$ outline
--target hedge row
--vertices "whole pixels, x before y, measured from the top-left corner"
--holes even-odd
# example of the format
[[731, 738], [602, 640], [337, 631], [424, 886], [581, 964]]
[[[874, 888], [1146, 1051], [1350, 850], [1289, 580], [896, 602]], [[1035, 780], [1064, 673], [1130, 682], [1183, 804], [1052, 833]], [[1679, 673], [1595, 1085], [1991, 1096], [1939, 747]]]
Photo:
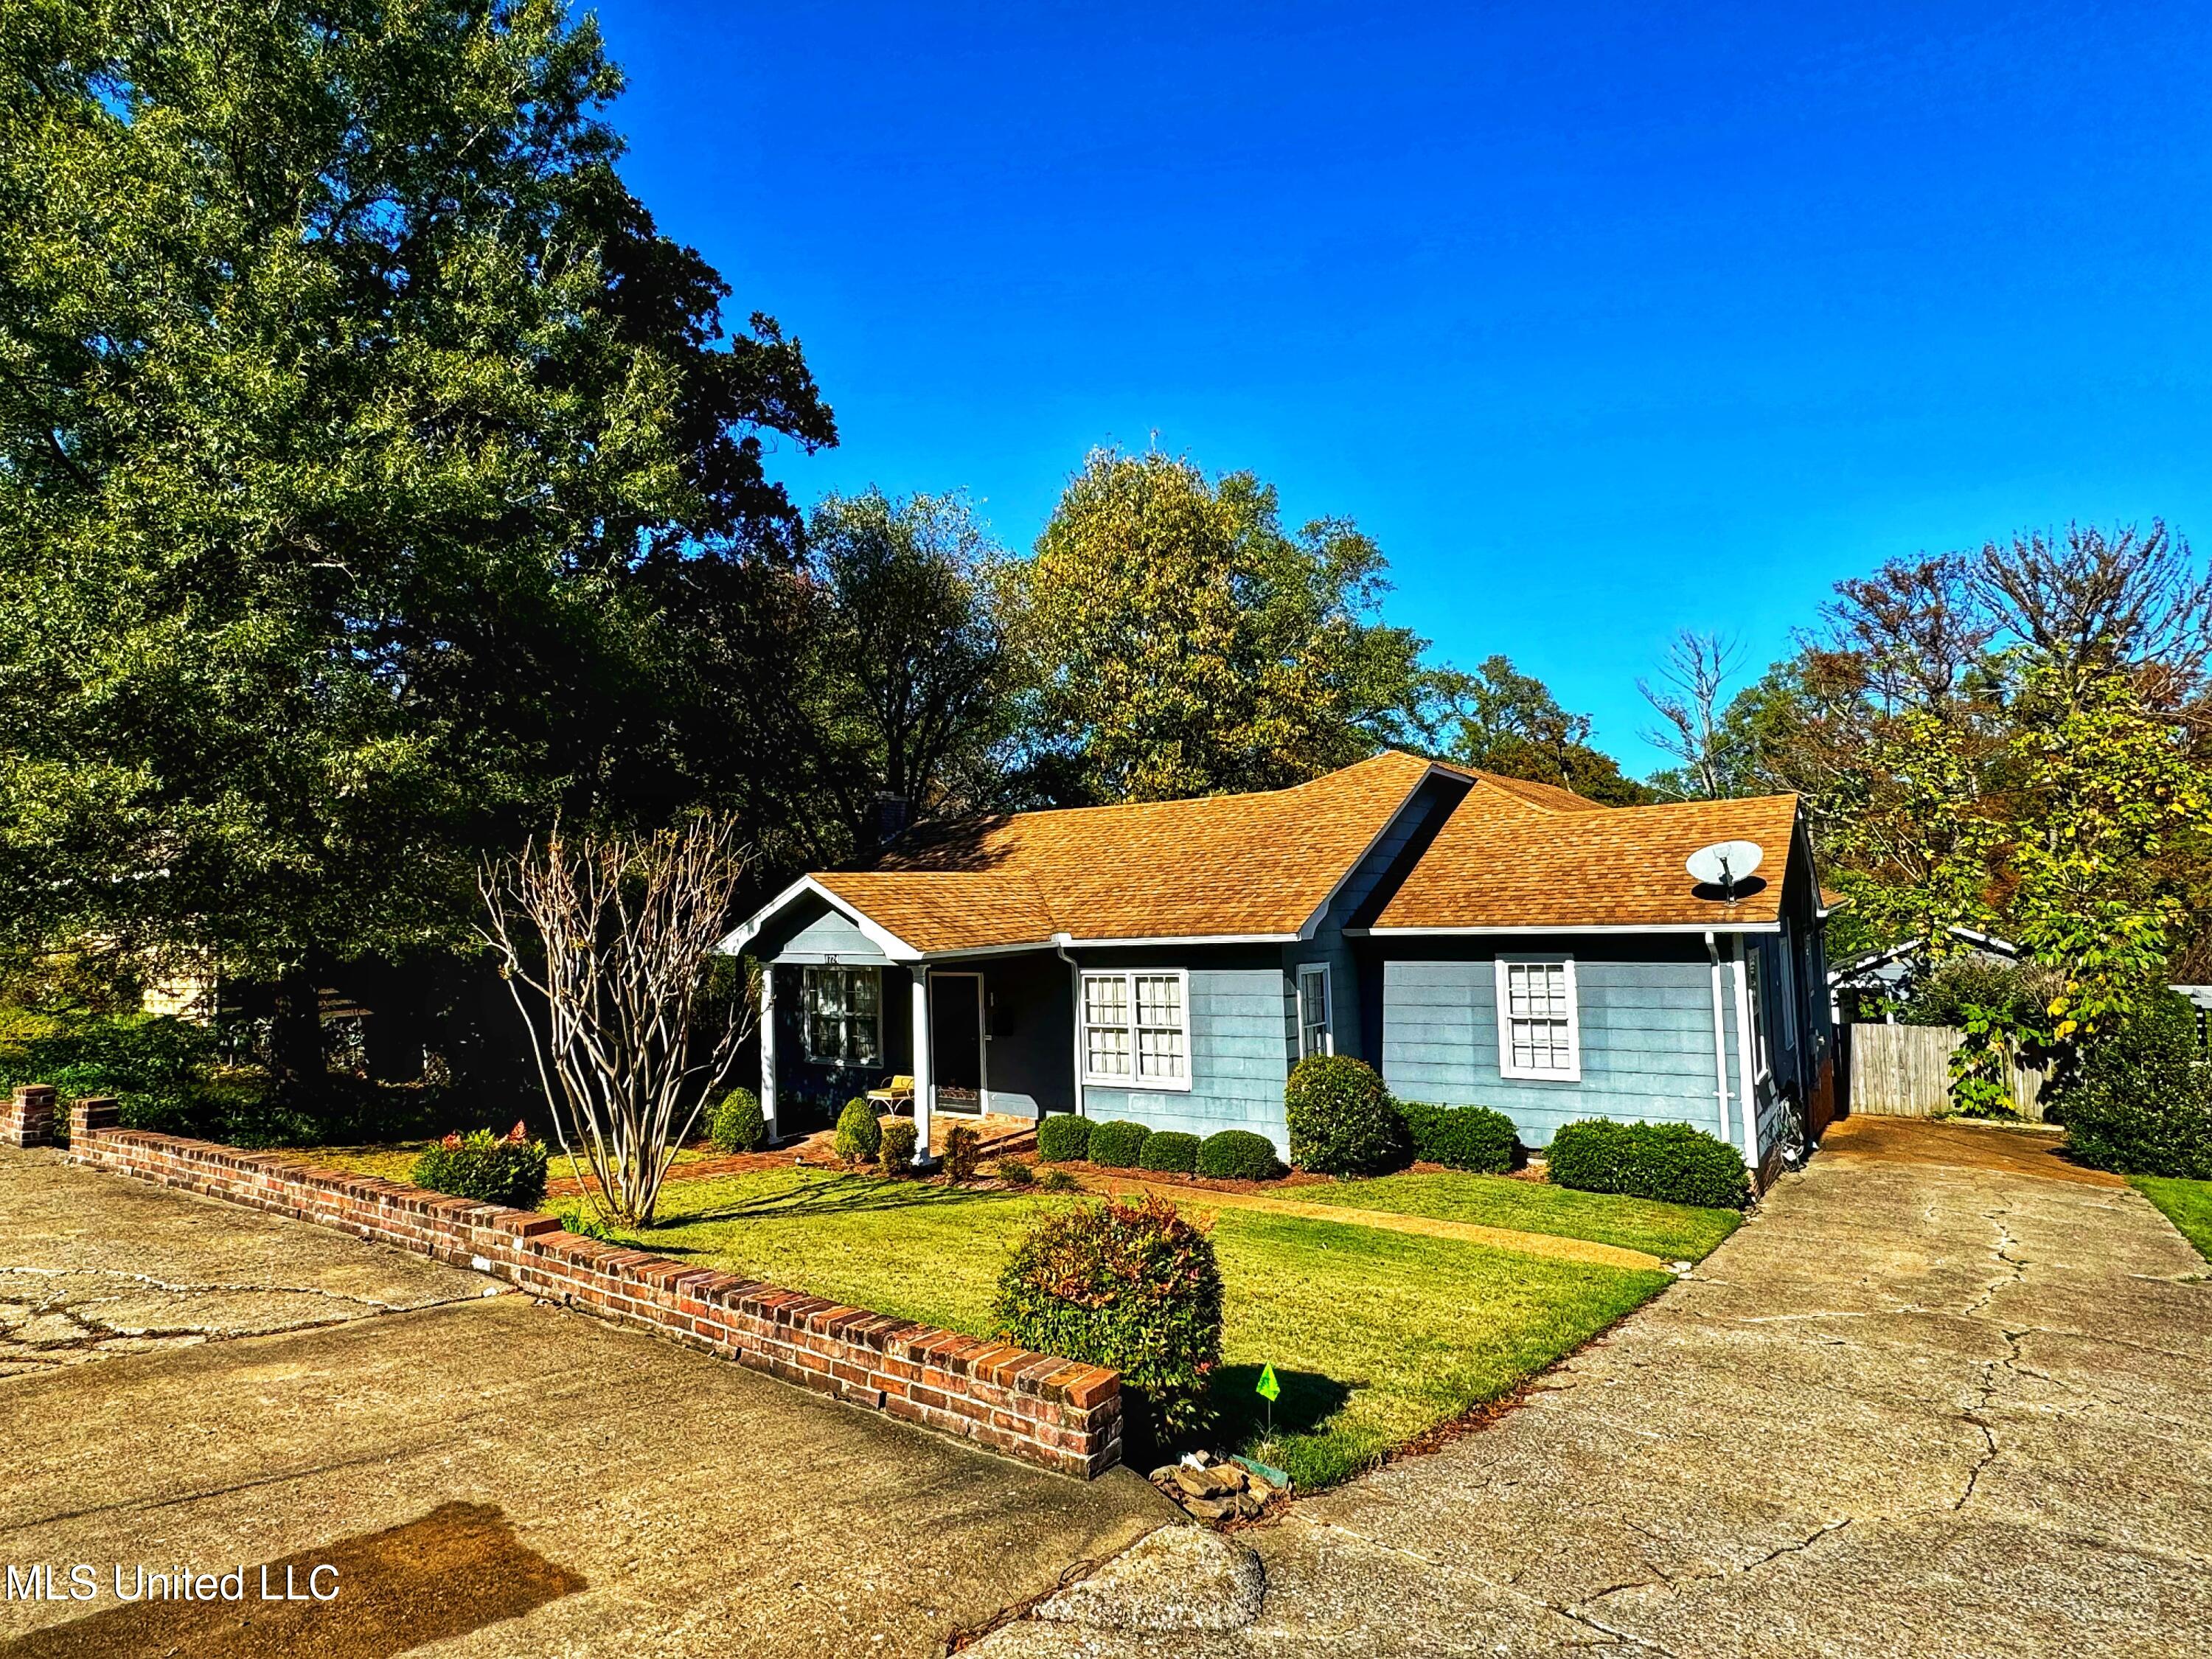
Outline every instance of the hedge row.
[[1268, 1180], [1284, 1172], [1273, 1145], [1264, 1136], [1245, 1130], [1226, 1130], [1204, 1139], [1181, 1131], [1154, 1132], [1143, 1124], [1125, 1121], [1099, 1121], [1067, 1114], [1046, 1116], [1037, 1128], [1038, 1158], [1048, 1164], [1086, 1159], [1104, 1168], [1135, 1168], [1154, 1172], [1202, 1175], [1215, 1179]]

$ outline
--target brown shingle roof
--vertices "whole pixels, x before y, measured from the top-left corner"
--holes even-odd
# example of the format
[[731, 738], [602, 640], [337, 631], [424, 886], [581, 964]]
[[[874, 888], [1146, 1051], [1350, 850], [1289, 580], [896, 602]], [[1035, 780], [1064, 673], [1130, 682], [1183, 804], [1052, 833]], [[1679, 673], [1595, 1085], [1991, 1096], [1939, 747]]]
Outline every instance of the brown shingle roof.
[[[872, 908], [868, 915], [922, 951], [1042, 940], [1058, 931], [1085, 939], [1296, 934], [1429, 775], [1431, 763], [1406, 753], [1389, 751], [1303, 785], [1271, 792], [1020, 814], [981, 824], [942, 842], [903, 852], [865, 877], [817, 875], [820, 883], [866, 908], [860, 881], [898, 884], [871, 889], [877, 902], [924, 903], [914, 895], [953, 878], [997, 920], [988, 925], [963, 922], [960, 944], [937, 944], [939, 917], [951, 929], [951, 908], [911, 919], [929, 938], [915, 937]], [[1042, 915], [1021, 910], [1024, 892], [1035, 894]], [[1003, 937], [966, 937], [967, 931], [995, 932]]]
[[1020, 871], [990, 873], [951, 872], [844, 872], [817, 874], [816, 882], [917, 950], [928, 953], [1048, 941], [1056, 929], [1034, 881]]
[[[1459, 806], [1376, 919], [1377, 929], [1722, 925], [1771, 922], [1778, 918], [1796, 810], [1795, 795], [1510, 817], [1490, 808], [1477, 790]], [[1727, 840], [1753, 841], [1763, 848], [1762, 888], [1732, 904], [1699, 896], [1683, 862], [1698, 848]]]

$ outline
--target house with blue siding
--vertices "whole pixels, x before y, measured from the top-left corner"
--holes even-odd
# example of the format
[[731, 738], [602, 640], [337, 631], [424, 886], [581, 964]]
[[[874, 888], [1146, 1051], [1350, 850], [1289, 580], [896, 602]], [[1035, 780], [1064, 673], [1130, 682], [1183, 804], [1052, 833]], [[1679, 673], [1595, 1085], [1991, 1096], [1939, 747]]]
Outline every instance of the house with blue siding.
[[[1561, 789], [1390, 751], [1295, 787], [1255, 793], [1018, 814], [904, 843], [868, 870], [814, 872], [793, 884], [723, 941], [762, 964], [761, 1100], [773, 1129], [818, 1122], [849, 1096], [910, 1077], [922, 1148], [935, 1115], [1074, 1112], [1206, 1135], [1229, 1127], [1258, 1131], [1288, 1152], [1283, 1095], [1291, 1067], [1314, 1053], [1352, 1054], [1376, 1066], [1399, 1098], [1504, 1110], [1532, 1148], [1578, 1117], [1692, 1123], [1726, 1139], [1763, 1179], [1832, 1115], [1833, 1062], [1819, 893], [1802, 817], [1794, 796], [1609, 809]], [[1722, 890], [1690, 872], [1690, 856], [1723, 842], [1757, 848], [1758, 869]]]

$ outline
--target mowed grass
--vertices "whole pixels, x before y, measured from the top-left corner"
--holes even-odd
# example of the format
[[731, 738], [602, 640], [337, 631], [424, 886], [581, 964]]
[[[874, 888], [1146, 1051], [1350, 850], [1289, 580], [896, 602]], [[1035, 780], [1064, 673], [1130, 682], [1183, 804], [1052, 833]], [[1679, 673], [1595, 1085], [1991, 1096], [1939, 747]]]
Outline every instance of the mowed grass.
[[[1307, 1490], [1342, 1480], [1423, 1431], [1504, 1394], [1665, 1287], [1666, 1273], [1625, 1271], [1303, 1218], [1224, 1211], [1212, 1223], [1225, 1289], [1224, 1364], [1213, 1391], [1220, 1421], [1212, 1441], [1285, 1467]], [[981, 1336], [994, 1334], [991, 1310], [998, 1275], [1018, 1234], [1063, 1197], [971, 1190], [795, 1168], [674, 1184], [665, 1190], [660, 1225], [623, 1240], [663, 1255], [703, 1261], [838, 1300]], [[1252, 1389], [1263, 1364], [1273, 1364], [1283, 1392], [1271, 1415]]]
[[1449, 1172], [1409, 1173], [1296, 1188], [1297, 1199], [1583, 1239], [1644, 1251], [1669, 1261], [1701, 1260], [1741, 1224], [1739, 1212], [1584, 1192], [1507, 1176]]
[[2137, 1176], [2130, 1177], [2130, 1182], [2158, 1207], [2208, 1261], [2212, 1261], [2212, 1181]]

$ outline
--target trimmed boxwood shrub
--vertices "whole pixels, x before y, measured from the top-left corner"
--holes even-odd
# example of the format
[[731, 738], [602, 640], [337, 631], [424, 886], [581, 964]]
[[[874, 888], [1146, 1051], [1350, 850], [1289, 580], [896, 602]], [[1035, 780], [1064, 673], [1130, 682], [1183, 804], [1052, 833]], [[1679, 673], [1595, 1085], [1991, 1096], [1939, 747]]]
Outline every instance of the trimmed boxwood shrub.
[[863, 1097], [856, 1097], [849, 1100], [841, 1111], [833, 1138], [833, 1151], [841, 1160], [849, 1164], [872, 1162], [878, 1156], [884, 1132], [875, 1106]]
[[994, 1316], [1003, 1337], [1027, 1348], [1115, 1370], [1162, 1436], [1201, 1427], [1206, 1419], [1206, 1382], [1221, 1360], [1223, 1285], [1213, 1246], [1206, 1233], [1155, 1194], [1139, 1200], [1077, 1205], [1046, 1217], [1018, 1243], [1000, 1280]]
[[917, 1144], [917, 1127], [911, 1119], [896, 1118], [882, 1124], [880, 1131], [879, 1151], [884, 1174], [896, 1178], [911, 1175]]
[[945, 1173], [950, 1182], [955, 1185], [963, 1184], [974, 1178], [979, 1160], [981, 1137], [974, 1127], [964, 1125], [957, 1125], [947, 1130], [944, 1161]]
[[1710, 1134], [1685, 1124], [1620, 1122], [1601, 1118], [1573, 1122], [1555, 1132], [1547, 1152], [1549, 1177], [1554, 1184], [1577, 1189], [1711, 1207], [1743, 1208], [1750, 1198], [1749, 1176], [1739, 1151]]
[[1401, 1167], [1407, 1161], [1409, 1148], [1406, 1127], [1379, 1075], [1366, 1063], [1349, 1056], [1320, 1054], [1304, 1058], [1291, 1070], [1285, 1092], [1291, 1163], [1299, 1169], [1331, 1175], [1366, 1175]]
[[1038, 1155], [1042, 1161], [1060, 1162], [1080, 1160], [1087, 1157], [1093, 1125], [1090, 1118], [1072, 1115], [1054, 1115], [1042, 1118], [1037, 1129]]
[[1513, 1121], [1502, 1112], [1482, 1107], [1449, 1107], [1415, 1103], [1399, 1103], [1399, 1109], [1407, 1124], [1414, 1158], [1455, 1169], [1484, 1173], [1504, 1173], [1515, 1167], [1517, 1150], [1517, 1133]]
[[752, 1091], [739, 1087], [730, 1090], [713, 1109], [708, 1121], [708, 1140], [720, 1152], [731, 1154], [760, 1151], [767, 1146], [767, 1131], [760, 1102]]
[[1245, 1130], [1221, 1131], [1206, 1139], [1198, 1151], [1197, 1174], [1213, 1179], [1264, 1181], [1274, 1179], [1284, 1172], [1273, 1145], [1267, 1137]]
[[1145, 1141], [1139, 1154], [1138, 1167], [1146, 1170], [1184, 1174], [1194, 1173], [1200, 1146], [1200, 1137], [1191, 1133], [1170, 1131], [1152, 1133]]
[[526, 1139], [520, 1121], [507, 1136], [500, 1137], [485, 1129], [466, 1134], [451, 1133], [421, 1153], [410, 1172], [414, 1184], [441, 1193], [523, 1210], [533, 1210], [542, 1202], [547, 1183], [548, 1152], [543, 1143]]
[[1124, 1169], [1135, 1166], [1152, 1133], [1147, 1126], [1127, 1121], [1113, 1121], [1093, 1124], [1089, 1140], [1089, 1160], [1102, 1167]]
[[2212, 1180], [2212, 1069], [2197, 1044], [2194, 1009], [2181, 997], [2166, 993], [2111, 1036], [2086, 1051], [2078, 1074], [2057, 1095], [2051, 1107], [2068, 1131], [2068, 1151], [2075, 1162], [2122, 1173]]

